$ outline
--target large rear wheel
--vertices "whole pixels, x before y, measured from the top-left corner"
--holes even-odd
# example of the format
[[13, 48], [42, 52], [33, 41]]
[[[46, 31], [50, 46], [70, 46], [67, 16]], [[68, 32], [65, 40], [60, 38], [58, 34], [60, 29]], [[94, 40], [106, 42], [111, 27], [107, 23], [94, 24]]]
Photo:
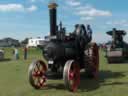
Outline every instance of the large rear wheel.
[[33, 62], [32, 63], [29, 67], [28, 73], [30, 85], [31, 84], [35, 89], [39, 89], [44, 87], [46, 83], [46, 78], [47, 80], [46, 75], [47, 67], [45, 63], [41, 60], [37, 60]]
[[86, 55], [84, 57], [85, 61], [84, 59], [85, 67], [85, 71], [88, 77], [93, 78], [98, 78], [99, 66], [99, 49], [96, 43], [91, 43], [90, 48], [86, 51], [88, 51]]
[[68, 60], [65, 65], [64, 67], [63, 76], [64, 82], [67, 89], [74, 92], [76, 91], [79, 85], [80, 81], [80, 68], [78, 62], [74, 60]]

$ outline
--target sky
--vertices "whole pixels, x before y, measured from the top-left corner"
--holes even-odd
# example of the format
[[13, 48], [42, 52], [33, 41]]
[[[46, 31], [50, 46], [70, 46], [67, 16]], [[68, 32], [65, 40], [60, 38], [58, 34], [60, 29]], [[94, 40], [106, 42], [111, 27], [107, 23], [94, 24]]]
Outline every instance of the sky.
[[[4, 0], [0, 0], [0, 39], [7, 37], [11, 37], [20, 40], [22, 40], [27, 37], [32, 37], [34, 38], [39, 37], [43, 37], [49, 34], [49, 17], [48, 4], [50, 1], [54, 1], [57, 2], [58, 6], [57, 12], [58, 10], [57, 19], [58, 25], [61, 20], [66, 28], [67, 32], [73, 32], [74, 30], [74, 25], [77, 24], [86, 24], [84, 25], [90, 24], [92, 28], [93, 32], [93, 41], [100, 43], [101, 42], [105, 42], [111, 39], [111, 37], [106, 35], [106, 32], [112, 30], [114, 27], [118, 29], [128, 31], [128, 8], [127, 3], [128, 5], [128, 0]], [[128, 34], [126, 37], [125, 35], [125, 39], [128, 43]]]

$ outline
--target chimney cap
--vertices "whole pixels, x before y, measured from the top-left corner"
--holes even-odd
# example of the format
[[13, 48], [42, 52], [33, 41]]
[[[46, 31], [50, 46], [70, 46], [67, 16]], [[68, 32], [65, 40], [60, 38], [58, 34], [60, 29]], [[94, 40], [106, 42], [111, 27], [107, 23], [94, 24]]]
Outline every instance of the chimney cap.
[[47, 6], [51, 9], [53, 9], [57, 7], [58, 5], [55, 3], [51, 3]]

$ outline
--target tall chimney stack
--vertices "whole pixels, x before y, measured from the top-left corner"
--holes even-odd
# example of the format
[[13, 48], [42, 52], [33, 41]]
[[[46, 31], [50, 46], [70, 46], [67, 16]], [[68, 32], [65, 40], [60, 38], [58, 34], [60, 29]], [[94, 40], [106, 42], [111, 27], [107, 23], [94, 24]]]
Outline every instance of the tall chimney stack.
[[50, 23], [50, 36], [52, 36], [56, 35], [56, 29], [57, 23], [57, 19], [56, 14], [57, 16], [57, 10], [56, 9], [58, 5], [54, 2], [50, 2], [52, 3], [49, 3], [48, 7], [49, 9]]

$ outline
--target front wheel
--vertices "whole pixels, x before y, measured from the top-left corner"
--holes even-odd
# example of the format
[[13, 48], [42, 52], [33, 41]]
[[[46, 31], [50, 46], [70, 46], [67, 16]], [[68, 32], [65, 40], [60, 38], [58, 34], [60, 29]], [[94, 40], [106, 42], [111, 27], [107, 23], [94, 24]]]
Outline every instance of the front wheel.
[[76, 91], [79, 85], [80, 81], [80, 68], [78, 62], [74, 60], [68, 60], [65, 65], [64, 67], [63, 76], [64, 82], [67, 89], [74, 92]]
[[29, 83], [36, 89], [38, 89], [43, 88], [46, 82], [46, 78], [47, 80], [46, 75], [47, 67], [45, 63], [41, 60], [37, 60], [33, 62], [32, 63], [29, 67], [28, 74], [29, 79]]

